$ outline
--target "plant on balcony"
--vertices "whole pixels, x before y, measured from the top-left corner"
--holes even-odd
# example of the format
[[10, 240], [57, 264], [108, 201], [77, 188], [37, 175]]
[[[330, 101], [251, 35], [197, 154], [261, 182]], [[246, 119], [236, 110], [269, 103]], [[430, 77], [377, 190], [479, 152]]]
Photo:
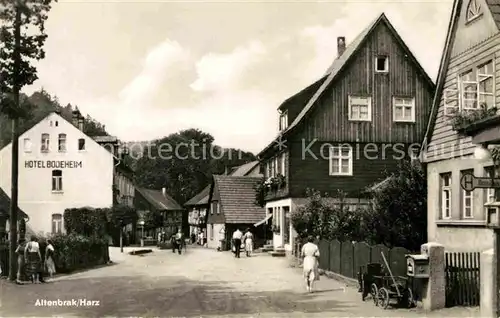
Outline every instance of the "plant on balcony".
[[261, 207], [265, 207], [265, 197], [269, 189], [267, 183], [266, 185], [267, 180], [263, 179], [262, 180], [258, 182], [254, 185], [255, 195], [255, 204]]
[[498, 108], [494, 107], [488, 108], [487, 104], [481, 103], [479, 108], [476, 110], [464, 110], [455, 112], [451, 117], [452, 117], [451, 123], [454, 130], [459, 130], [464, 128], [471, 124], [481, 120], [489, 118], [497, 115]]
[[278, 185], [278, 188], [284, 188], [286, 184], [286, 180], [285, 176], [281, 175], [283, 174], [278, 174], [276, 177]]

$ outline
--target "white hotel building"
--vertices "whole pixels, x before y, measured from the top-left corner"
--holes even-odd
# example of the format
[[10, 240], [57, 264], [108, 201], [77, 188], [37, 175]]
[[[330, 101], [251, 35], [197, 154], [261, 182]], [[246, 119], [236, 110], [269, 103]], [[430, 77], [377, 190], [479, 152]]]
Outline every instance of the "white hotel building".
[[[65, 209], [82, 207], [107, 208], [113, 206], [113, 184], [117, 182], [115, 175], [115, 168], [116, 162], [114, 155], [92, 138], [83, 133], [83, 119], [77, 110], [79, 123], [72, 124], [55, 112], [50, 114], [29, 130], [22, 134], [19, 139], [19, 208], [28, 215], [27, 233], [58, 233], [63, 231], [63, 216]], [[0, 189], [10, 197], [11, 189], [11, 159], [12, 143], [0, 150]], [[128, 201], [134, 201], [127, 197], [135, 193], [131, 181], [127, 185], [128, 193], [123, 193]]]

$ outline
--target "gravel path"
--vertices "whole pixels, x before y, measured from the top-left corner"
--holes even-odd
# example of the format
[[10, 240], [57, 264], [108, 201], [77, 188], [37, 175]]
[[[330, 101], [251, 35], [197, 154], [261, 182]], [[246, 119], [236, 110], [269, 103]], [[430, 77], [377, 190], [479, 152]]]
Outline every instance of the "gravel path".
[[[356, 290], [347, 287], [336, 281], [322, 277], [316, 287], [317, 293], [306, 294], [299, 268], [291, 268], [285, 258], [274, 258], [263, 254], [248, 258], [235, 259], [228, 253], [199, 248], [189, 248], [186, 254], [180, 256], [164, 250], [157, 250], [143, 257], [124, 254], [113, 248], [110, 253], [113, 260], [119, 264], [85, 272], [57, 278], [52, 283], [20, 286], [0, 281], [1, 317], [39, 316], [80, 317], [221, 317], [422, 317], [479, 317], [478, 309], [453, 308], [426, 315], [418, 310], [382, 309], [375, 307], [371, 301], [362, 302]], [[43, 305], [42, 301], [68, 301], [64, 304]]]

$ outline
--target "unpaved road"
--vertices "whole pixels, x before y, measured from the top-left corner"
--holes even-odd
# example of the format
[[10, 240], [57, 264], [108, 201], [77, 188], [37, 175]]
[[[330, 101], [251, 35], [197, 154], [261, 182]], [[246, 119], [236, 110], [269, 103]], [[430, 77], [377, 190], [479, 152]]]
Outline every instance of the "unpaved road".
[[[187, 253], [179, 256], [168, 251], [156, 251], [143, 257], [120, 254], [118, 250], [113, 248], [110, 255], [119, 264], [85, 272], [57, 278], [52, 283], [20, 286], [0, 281], [0, 317], [52, 316], [67, 317], [205, 317], [357, 317], [445, 317], [470, 317], [479, 315], [477, 309], [470, 310], [457, 308], [437, 312], [427, 315], [416, 310], [389, 309], [385, 310], [375, 307], [371, 301], [362, 302], [356, 290], [348, 288], [333, 280], [322, 277], [317, 286], [318, 291], [313, 294], [306, 294], [299, 269], [291, 268], [287, 260], [263, 255], [247, 258], [235, 259], [228, 253], [199, 248], [189, 248]], [[67, 305], [37, 306], [37, 300], [68, 301]], [[87, 306], [80, 301], [87, 300]]]

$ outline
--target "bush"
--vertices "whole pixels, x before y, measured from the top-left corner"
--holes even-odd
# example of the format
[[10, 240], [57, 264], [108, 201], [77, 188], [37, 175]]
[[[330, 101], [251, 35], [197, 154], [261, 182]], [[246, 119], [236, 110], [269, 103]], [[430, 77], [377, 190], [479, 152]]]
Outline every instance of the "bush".
[[105, 237], [107, 234], [107, 215], [109, 214], [108, 209], [96, 209], [88, 207], [78, 208], [66, 209], [64, 213], [64, 224], [66, 233], [71, 234], [73, 233], [85, 236], [92, 236]]
[[56, 271], [60, 273], [66, 273], [99, 265], [106, 264], [109, 260], [108, 240], [104, 238], [100, 238], [96, 236], [88, 237], [74, 233], [69, 234], [63, 234], [55, 235], [50, 237], [53, 243], [55, 250], [55, 257]]

